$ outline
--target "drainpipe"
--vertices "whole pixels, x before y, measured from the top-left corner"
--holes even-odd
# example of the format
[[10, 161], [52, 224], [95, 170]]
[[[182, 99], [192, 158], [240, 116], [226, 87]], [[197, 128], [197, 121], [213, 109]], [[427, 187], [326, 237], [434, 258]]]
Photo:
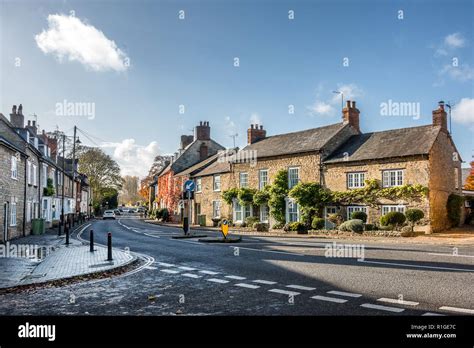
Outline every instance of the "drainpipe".
[[23, 220], [22, 224], [23, 232], [23, 237], [27, 236], [26, 235], [26, 210], [27, 184], [27, 158], [29, 157], [25, 157], [25, 161], [24, 180], [24, 195], [23, 214]]

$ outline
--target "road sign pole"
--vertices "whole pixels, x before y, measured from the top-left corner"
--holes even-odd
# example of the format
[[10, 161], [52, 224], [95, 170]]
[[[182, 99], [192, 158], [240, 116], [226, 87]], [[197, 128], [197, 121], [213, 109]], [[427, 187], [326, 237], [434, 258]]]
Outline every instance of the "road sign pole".
[[190, 227], [192, 222], [191, 215], [192, 215], [191, 198], [191, 191], [187, 191], [188, 201], [188, 232], [190, 231]]

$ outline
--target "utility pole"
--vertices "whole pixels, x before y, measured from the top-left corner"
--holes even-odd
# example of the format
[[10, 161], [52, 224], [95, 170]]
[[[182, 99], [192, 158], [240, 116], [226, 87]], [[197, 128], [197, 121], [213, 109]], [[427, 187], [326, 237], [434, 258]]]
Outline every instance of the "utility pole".
[[229, 136], [233, 138], [233, 147], [235, 150], [236, 144], [236, 138], [238, 135], [238, 133], [234, 134]]
[[74, 216], [77, 211], [77, 206], [76, 208], [77, 200], [75, 194], [75, 184], [76, 186], [75, 179], [75, 161], [76, 141], [76, 136], [77, 128], [78, 127], [74, 126], [73, 145], [73, 152], [72, 167], [72, 176], [73, 180], [72, 189], [72, 194], [74, 202]]
[[62, 196], [61, 215], [61, 228], [65, 227], [64, 226], [64, 207], [65, 183], [65, 135], [64, 133], [62, 139], [63, 145], [62, 143], [63, 148], [62, 165]]

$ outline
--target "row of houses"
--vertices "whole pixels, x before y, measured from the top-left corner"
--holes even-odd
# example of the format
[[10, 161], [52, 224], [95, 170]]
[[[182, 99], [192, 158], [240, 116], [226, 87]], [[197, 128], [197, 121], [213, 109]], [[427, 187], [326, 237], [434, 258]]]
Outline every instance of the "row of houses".
[[60, 139], [47, 135], [44, 129], [40, 134], [35, 120], [28, 120], [26, 124], [21, 103], [18, 108], [14, 104], [9, 119], [0, 113], [0, 200], [1, 204], [0, 217], [0, 242], [5, 242], [12, 239], [30, 234], [33, 219], [44, 219], [46, 227], [50, 227], [59, 222], [64, 208], [64, 218], [78, 213], [89, 214], [91, 196], [91, 192], [87, 177], [77, 172], [77, 161], [60, 157]]
[[[321, 127], [283, 134], [268, 136], [262, 125], [251, 125], [247, 132], [247, 145], [242, 149], [230, 149], [235, 154], [226, 160], [229, 151], [211, 139], [209, 122], [202, 122], [196, 127], [194, 136], [181, 136], [181, 146], [172, 159], [156, 176], [150, 187], [150, 207], [155, 208], [168, 208], [174, 221], [180, 221], [186, 201], [182, 200], [183, 182], [194, 179], [196, 188], [191, 205], [191, 222], [196, 223], [205, 216], [206, 225], [211, 225], [213, 218], [230, 218], [236, 223], [244, 221], [246, 217], [255, 216], [262, 222], [273, 223], [268, 206], [242, 206], [237, 199], [229, 206], [222, 198], [222, 192], [231, 188], [249, 187], [260, 190], [272, 183], [277, 173], [282, 170], [287, 171], [289, 189], [301, 182], [317, 182], [332, 191], [346, 191], [364, 187], [366, 180], [375, 178], [382, 188], [419, 184], [429, 189], [428, 195], [416, 200], [402, 199], [379, 199], [375, 205], [352, 203], [326, 206], [323, 214], [340, 213], [348, 219], [354, 211], [364, 211], [368, 216], [368, 222], [377, 223], [381, 216], [391, 211], [403, 212], [414, 207], [421, 209], [425, 213], [426, 232], [440, 231], [449, 227], [446, 204], [450, 193], [462, 194], [461, 169], [462, 162], [447, 126], [447, 114], [442, 101], [432, 113], [432, 123], [422, 126], [365, 133], [360, 129], [360, 114], [355, 101], [348, 101], [343, 109], [341, 122]], [[300, 209], [295, 201], [286, 197], [286, 222], [299, 221], [301, 217]]]

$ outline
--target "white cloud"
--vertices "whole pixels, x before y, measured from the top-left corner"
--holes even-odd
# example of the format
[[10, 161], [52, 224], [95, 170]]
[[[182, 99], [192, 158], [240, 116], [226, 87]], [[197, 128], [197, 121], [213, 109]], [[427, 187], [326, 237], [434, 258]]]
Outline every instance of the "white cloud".
[[38, 46], [45, 54], [53, 54], [61, 63], [65, 58], [71, 61], [77, 61], [84, 65], [85, 67], [94, 71], [106, 71], [110, 70], [119, 71], [125, 71], [128, 67], [128, 58], [125, 53], [118, 48], [114, 41], [107, 38], [104, 33], [93, 26], [82, 21], [78, 17], [56, 14], [48, 15], [48, 29], [35, 36], [35, 39]]
[[257, 113], [252, 113], [250, 117], [250, 120], [251, 124], [256, 124], [261, 125], [262, 123], [260, 115]]
[[[318, 87], [317, 98], [313, 105], [307, 107], [310, 115], [317, 116], [332, 116], [336, 114], [336, 110], [340, 110], [341, 106], [341, 94], [334, 93], [330, 91], [332, 95], [325, 100], [318, 97], [322, 94]], [[338, 84], [336, 90], [343, 93], [344, 100], [353, 100], [363, 95], [364, 93], [362, 89], [355, 84], [351, 83], [352, 84]]]
[[129, 139], [125, 139], [118, 143], [103, 143], [101, 147], [113, 149], [112, 157], [120, 166], [122, 175], [133, 175], [142, 177], [146, 175], [153, 162], [155, 157], [159, 152], [158, 142], [154, 141], [145, 146], [136, 144], [135, 139], [131, 138]]
[[459, 81], [464, 81], [473, 80], [474, 78], [474, 69], [472, 68], [467, 64], [460, 65], [456, 67], [450, 64], [448, 64], [443, 67], [439, 73], [441, 75], [448, 75], [451, 79]]
[[445, 45], [451, 48], [459, 48], [464, 47], [465, 43], [465, 40], [463, 36], [459, 33], [452, 33], [454, 34], [450, 34], [445, 37], [444, 42]]
[[473, 131], [474, 127], [474, 98], [462, 98], [459, 103], [454, 106], [452, 112], [452, 118], [455, 122], [469, 126]]
[[334, 107], [327, 103], [322, 101], [316, 101], [313, 106], [309, 107], [309, 111], [313, 114], [318, 115], [328, 115], [332, 114], [335, 110]]

